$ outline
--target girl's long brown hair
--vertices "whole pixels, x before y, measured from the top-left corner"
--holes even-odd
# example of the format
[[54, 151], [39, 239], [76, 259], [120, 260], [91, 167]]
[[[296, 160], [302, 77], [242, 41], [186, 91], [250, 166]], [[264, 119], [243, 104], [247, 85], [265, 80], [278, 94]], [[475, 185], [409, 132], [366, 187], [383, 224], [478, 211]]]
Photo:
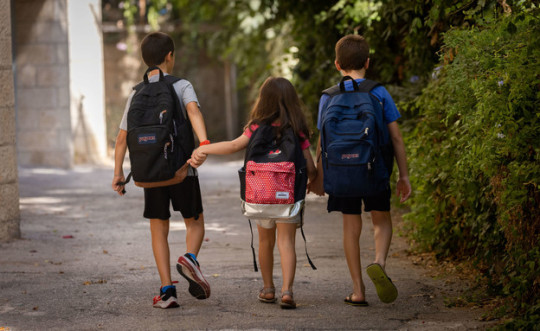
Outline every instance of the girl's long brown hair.
[[280, 77], [268, 77], [261, 87], [257, 101], [251, 111], [249, 121], [247, 128], [254, 124], [264, 124], [271, 125], [274, 123], [279, 123], [278, 132], [278, 137], [286, 129], [291, 127], [296, 135], [300, 137], [302, 132], [304, 139], [309, 139], [309, 131], [303, 111], [303, 107], [294, 87], [287, 79]]

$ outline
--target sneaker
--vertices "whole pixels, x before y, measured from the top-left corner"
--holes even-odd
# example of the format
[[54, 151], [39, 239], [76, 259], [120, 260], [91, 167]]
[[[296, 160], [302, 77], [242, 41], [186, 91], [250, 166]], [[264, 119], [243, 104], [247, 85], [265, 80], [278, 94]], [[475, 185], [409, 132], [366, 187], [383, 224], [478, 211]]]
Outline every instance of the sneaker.
[[189, 282], [189, 293], [196, 298], [201, 300], [210, 297], [210, 286], [204, 277], [200, 269], [199, 263], [187, 254], [179, 257], [177, 267], [178, 272]]
[[164, 292], [160, 289], [160, 295], [155, 296], [153, 299], [153, 307], [158, 308], [170, 308], [179, 307], [179, 305], [177, 299], [176, 289], [174, 286], [170, 287]]

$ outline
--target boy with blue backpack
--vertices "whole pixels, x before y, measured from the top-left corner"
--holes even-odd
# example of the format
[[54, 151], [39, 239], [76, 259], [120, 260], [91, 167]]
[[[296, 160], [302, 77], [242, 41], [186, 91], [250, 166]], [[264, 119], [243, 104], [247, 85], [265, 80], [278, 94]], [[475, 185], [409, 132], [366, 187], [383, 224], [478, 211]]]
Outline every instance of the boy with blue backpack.
[[396, 120], [401, 116], [387, 90], [379, 84], [364, 78], [369, 65], [369, 45], [361, 35], [347, 35], [338, 41], [335, 48], [336, 55], [335, 64], [337, 70], [342, 74], [343, 78], [338, 85], [325, 90], [320, 100], [317, 126], [321, 133], [317, 150], [317, 178], [309, 186], [310, 191], [320, 195], [328, 193], [328, 212], [338, 211], [343, 214], [343, 242], [345, 255], [353, 283], [353, 292], [345, 298], [344, 303], [355, 306], [368, 306], [365, 296], [365, 287], [362, 279], [359, 241], [362, 228], [361, 207], [364, 203], [364, 210], [371, 213], [374, 230], [375, 248], [375, 259], [367, 268], [367, 273], [375, 285], [378, 296], [382, 302], [391, 303], [397, 298], [397, 289], [385, 272], [386, 261], [392, 236], [392, 222], [390, 212], [390, 198], [391, 194], [389, 180], [395, 156], [399, 172], [397, 184], [397, 192], [401, 202], [406, 201], [411, 193], [404, 143]]

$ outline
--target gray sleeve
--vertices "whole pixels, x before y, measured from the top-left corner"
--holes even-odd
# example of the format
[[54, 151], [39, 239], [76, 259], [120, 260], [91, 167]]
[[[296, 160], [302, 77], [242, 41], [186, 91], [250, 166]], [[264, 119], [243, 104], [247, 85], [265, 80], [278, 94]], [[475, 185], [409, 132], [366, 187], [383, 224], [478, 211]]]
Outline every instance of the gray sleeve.
[[127, 131], [127, 114], [135, 91], [132, 91], [129, 96], [126, 103], [122, 119], [121, 120], [119, 127], [122, 131], [123, 130]]
[[189, 103], [192, 102], [196, 102], [198, 107], [200, 108], [200, 105], [196, 94], [192, 85], [188, 80], [182, 79], [173, 85], [176, 92], [180, 100], [182, 100], [184, 107]]

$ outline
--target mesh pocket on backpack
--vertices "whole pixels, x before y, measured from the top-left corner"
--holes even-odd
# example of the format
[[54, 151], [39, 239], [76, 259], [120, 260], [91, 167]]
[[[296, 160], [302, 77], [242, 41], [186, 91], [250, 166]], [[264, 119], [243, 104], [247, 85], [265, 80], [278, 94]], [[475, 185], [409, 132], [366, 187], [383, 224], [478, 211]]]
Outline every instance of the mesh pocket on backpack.
[[259, 163], [249, 161], [246, 165], [245, 186], [246, 184], [245, 196], [246, 202], [260, 204], [294, 204], [295, 174], [295, 166], [293, 162]]

